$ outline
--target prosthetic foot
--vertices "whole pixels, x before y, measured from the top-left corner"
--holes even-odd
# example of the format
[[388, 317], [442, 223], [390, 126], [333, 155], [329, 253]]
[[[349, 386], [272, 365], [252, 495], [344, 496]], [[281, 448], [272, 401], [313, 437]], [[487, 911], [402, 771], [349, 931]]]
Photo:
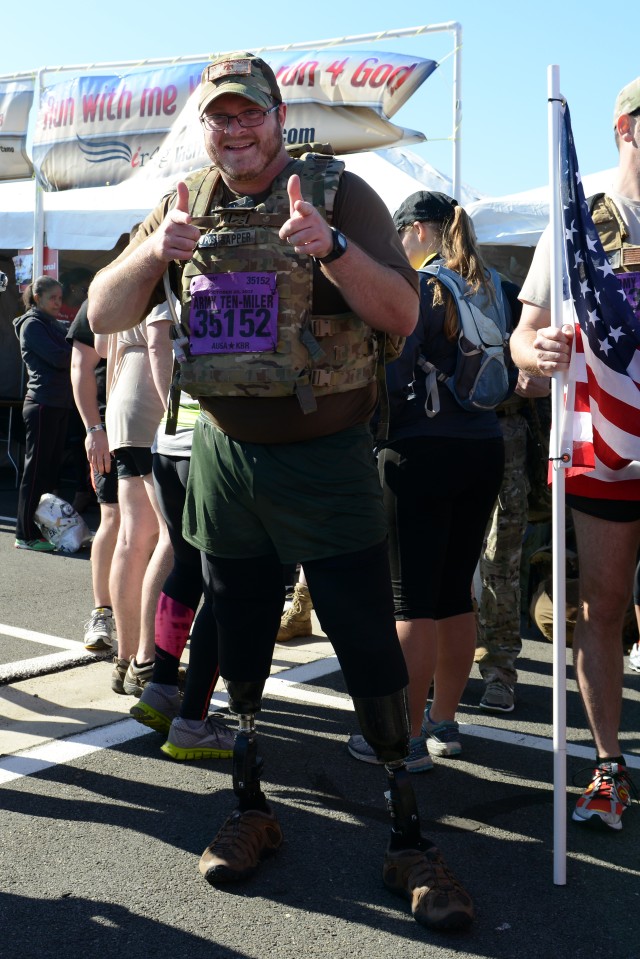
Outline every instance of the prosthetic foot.
[[446, 864], [436, 846], [421, 835], [415, 794], [404, 762], [409, 746], [408, 692], [404, 689], [384, 697], [354, 698], [354, 705], [364, 737], [375, 752], [378, 759], [385, 764], [388, 780], [388, 789], [385, 795], [392, 822], [390, 839], [383, 861], [383, 882], [390, 891], [410, 901], [412, 914], [419, 923], [434, 929], [461, 929], [469, 925], [473, 918], [473, 905], [470, 897]]
[[233, 788], [239, 802], [239, 808], [231, 814], [200, 859], [199, 871], [211, 885], [249, 878], [256, 870], [261, 861], [277, 851], [283, 840], [282, 831], [262, 792], [260, 778], [263, 766], [262, 759], [258, 756], [255, 729], [255, 715], [260, 709], [264, 682], [239, 683], [225, 681], [229, 695], [229, 709], [239, 717], [239, 730], [235, 740], [233, 754]]

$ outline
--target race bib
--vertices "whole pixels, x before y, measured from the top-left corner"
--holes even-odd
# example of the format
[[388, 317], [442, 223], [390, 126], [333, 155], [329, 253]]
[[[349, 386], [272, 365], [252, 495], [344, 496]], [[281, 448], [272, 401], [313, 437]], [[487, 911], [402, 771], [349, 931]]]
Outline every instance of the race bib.
[[640, 273], [635, 272], [631, 273], [620, 273], [616, 274], [623, 291], [635, 314], [636, 318], [640, 321]]
[[237, 272], [225, 274], [196, 276], [191, 280], [190, 289], [191, 297], [189, 319], [191, 354], [196, 355], [274, 351], [277, 345], [278, 294], [275, 273]]

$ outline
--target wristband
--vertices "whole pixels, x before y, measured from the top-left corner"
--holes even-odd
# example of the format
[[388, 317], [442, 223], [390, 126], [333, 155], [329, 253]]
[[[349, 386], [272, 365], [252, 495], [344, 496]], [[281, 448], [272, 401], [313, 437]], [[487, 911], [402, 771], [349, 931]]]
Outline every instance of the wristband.
[[105, 426], [102, 424], [97, 424], [95, 425], [90, 427], [86, 429], [86, 431], [87, 435], [88, 435], [92, 433], [105, 430]]

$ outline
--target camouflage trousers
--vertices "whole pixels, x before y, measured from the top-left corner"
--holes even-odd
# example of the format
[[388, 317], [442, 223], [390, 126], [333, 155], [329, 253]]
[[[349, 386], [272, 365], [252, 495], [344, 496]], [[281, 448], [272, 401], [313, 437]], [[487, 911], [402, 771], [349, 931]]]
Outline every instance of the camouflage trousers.
[[520, 570], [522, 546], [527, 523], [527, 496], [529, 489], [526, 469], [527, 425], [523, 415], [516, 413], [500, 418], [505, 446], [505, 469], [501, 489], [485, 534], [485, 546], [480, 561], [480, 575], [482, 583], [482, 593], [478, 611], [478, 638], [475, 658], [485, 683], [499, 680], [513, 688], [517, 680], [516, 661], [522, 646], [520, 631]]

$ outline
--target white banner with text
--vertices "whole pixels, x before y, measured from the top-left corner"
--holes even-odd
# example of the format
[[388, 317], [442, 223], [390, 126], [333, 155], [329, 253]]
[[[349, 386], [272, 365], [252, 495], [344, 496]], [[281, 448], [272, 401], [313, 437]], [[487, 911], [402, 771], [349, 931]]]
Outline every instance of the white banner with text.
[[[61, 190], [121, 183], [143, 170], [149, 174], [181, 176], [210, 162], [204, 150], [202, 130], [197, 113], [198, 87], [206, 62], [162, 66], [121, 76], [84, 76], [56, 84], [43, 83], [33, 143], [34, 165], [46, 190]], [[436, 61], [378, 51], [325, 51], [281, 52], [266, 58], [277, 76], [288, 111], [283, 135], [287, 148], [294, 149], [305, 143], [329, 143], [338, 154], [418, 142], [426, 138], [422, 132], [405, 130], [389, 120], [437, 67]]]

